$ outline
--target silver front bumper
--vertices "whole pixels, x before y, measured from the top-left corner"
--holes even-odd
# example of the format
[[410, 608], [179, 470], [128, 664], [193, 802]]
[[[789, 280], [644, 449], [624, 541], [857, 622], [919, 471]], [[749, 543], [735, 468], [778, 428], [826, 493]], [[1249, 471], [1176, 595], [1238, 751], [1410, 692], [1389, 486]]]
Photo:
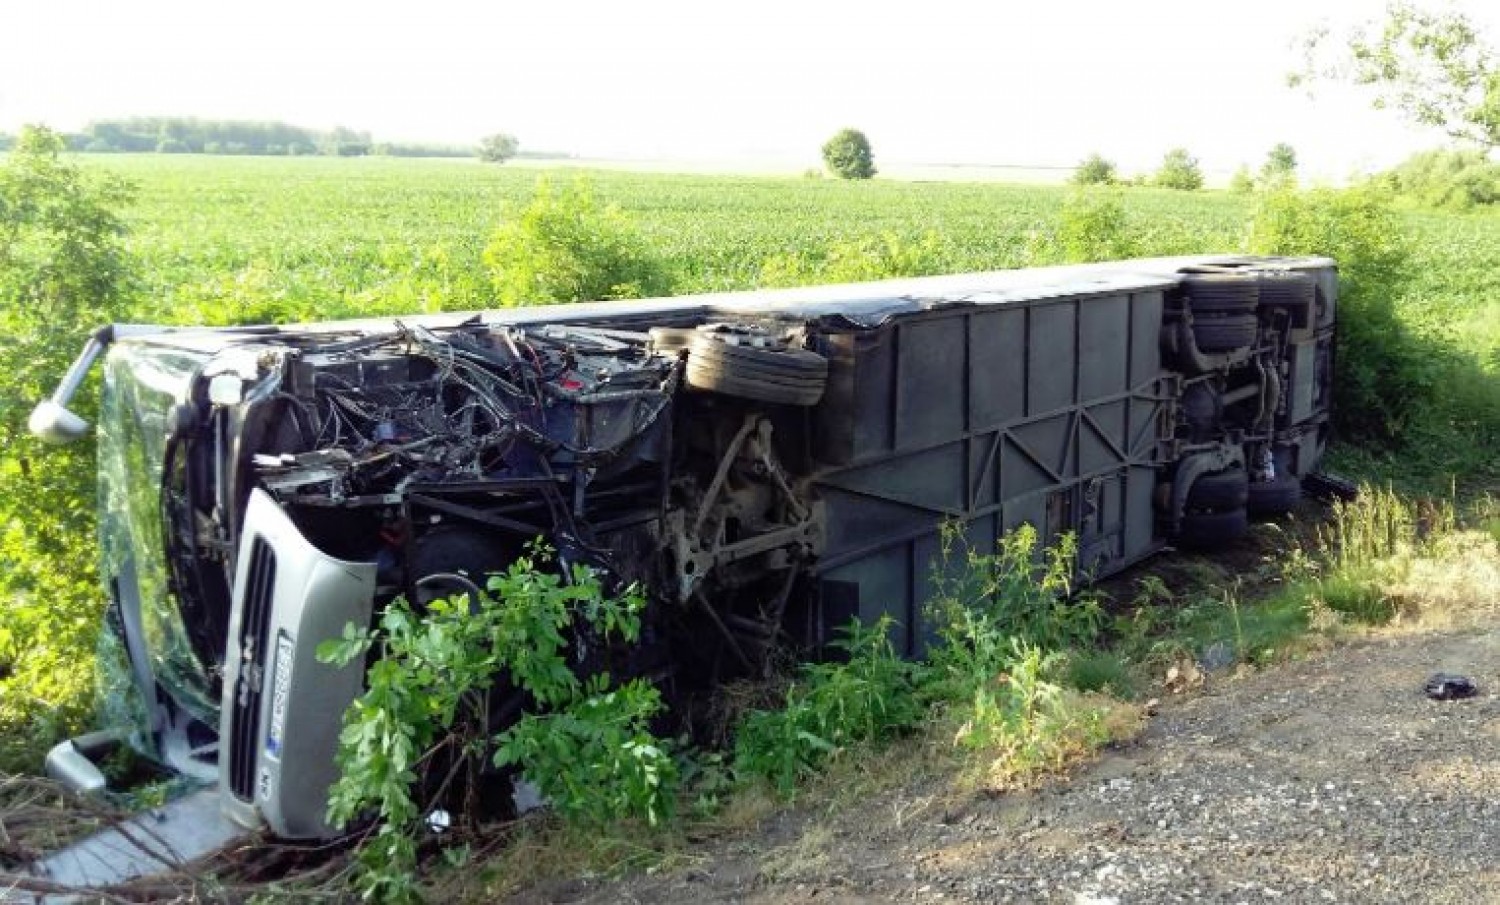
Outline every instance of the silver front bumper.
[[220, 783], [226, 815], [248, 828], [264, 824], [282, 838], [314, 838], [332, 835], [326, 817], [329, 788], [338, 775], [335, 759], [344, 712], [361, 690], [364, 664], [356, 661], [340, 668], [316, 660], [319, 643], [340, 636], [346, 623], [364, 627], [371, 621], [376, 565], [335, 559], [316, 549], [268, 494], [255, 489], [247, 509], [240, 543], [225, 661], [220, 742]]

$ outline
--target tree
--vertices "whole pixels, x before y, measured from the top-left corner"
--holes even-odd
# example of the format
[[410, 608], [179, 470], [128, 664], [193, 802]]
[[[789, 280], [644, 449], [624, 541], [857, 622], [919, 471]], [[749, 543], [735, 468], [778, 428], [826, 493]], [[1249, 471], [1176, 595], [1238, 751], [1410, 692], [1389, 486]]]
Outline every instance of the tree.
[[1297, 165], [1296, 152], [1290, 144], [1282, 142], [1272, 147], [1261, 169], [1261, 179], [1268, 186], [1294, 181]]
[[1155, 184], [1161, 187], [1189, 191], [1201, 188], [1204, 180], [1198, 160], [1183, 148], [1176, 148], [1167, 152], [1160, 167], [1154, 177]]
[[502, 163], [516, 155], [519, 147], [518, 141], [514, 136], [504, 133], [495, 133], [482, 138], [479, 145], [477, 156], [482, 162], [497, 163]]
[[1075, 170], [1070, 181], [1076, 185], [1109, 185], [1115, 183], [1117, 179], [1117, 171], [1114, 163], [1104, 158], [1099, 153], [1093, 153], [1082, 161]]
[[839, 131], [822, 146], [822, 153], [825, 164], [832, 173], [843, 179], [869, 179], [876, 174], [871, 145], [864, 133], [856, 129], [846, 128]]
[[1439, 128], [1455, 139], [1474, 142], [1487, 148], [1500, 147], [1500, 72], [1496, 69], [1497, 51], [1485, 41], [1477, 26], [1461, 12], [1435, 13], [1398, 1], [1390, 7], [1382, 23], [1367, 22], [1354, 28], [1349, 35], [1334, 39], [1328, 29], [1315, 30], [1304, 37], [1304, 66], [1287, 78], [1293, 87], [1321, 80], [1345, 81], [1370, 89], [1376, 109], [1393, 108], [1415, 123]]

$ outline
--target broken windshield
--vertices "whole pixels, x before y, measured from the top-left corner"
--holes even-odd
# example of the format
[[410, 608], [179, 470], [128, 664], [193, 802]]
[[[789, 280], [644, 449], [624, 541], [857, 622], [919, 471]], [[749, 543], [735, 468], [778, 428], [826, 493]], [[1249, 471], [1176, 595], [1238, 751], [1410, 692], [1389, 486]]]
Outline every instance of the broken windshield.
[[214, 665], [205, 663], [195, 651], [172, 588], [163, 543], [162, 488], [174, 407], [186, 400], [194, 377], [206, 359], [204, 353], [141, 343], [122, 343], [112, 348], [105, 365], [105, 386], [98, 430], [100, 489], [100, 533], [104, 578], [117, 605], [135, 683], [153, 701], [155, 682], [195, 718], [216, 726], [219, 703]]

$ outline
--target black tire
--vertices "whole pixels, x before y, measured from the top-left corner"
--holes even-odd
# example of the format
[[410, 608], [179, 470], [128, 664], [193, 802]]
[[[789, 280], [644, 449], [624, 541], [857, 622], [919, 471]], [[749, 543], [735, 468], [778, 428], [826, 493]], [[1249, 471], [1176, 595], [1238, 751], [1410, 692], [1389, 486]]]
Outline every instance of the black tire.
[[1182, 283], [1188, 306], [1194, 313], [1225, 314], [1242, 314], [1254, 312], [1259, 302], [1259, 282], [1254, 276], [1244, 273], [1215, 273], [1211, 274], [1190, 274], [1184, 277]]
[[1285, 474], [1270, 481], [1251, 483], [1248, 488], [1247, 507], [1249, 512], [1255, 515], [1266, 516], [1281, 515], [1294, 509], [1300, 502], [1303, 496], [1303, 491], [1300, 479], [1292, 474]]
[[685, 381], [691, 387], [759, 401], [804, 406], [814, 405], [821, 399], [826, 384], [828, 363], [824, 357], [807, 350], [787, 348], [767, 348], [744, 345], [731, 345], [712, 333], [699, 333], [691, 342]]
[[1241, 509], [1246, 506], [1250, 483], [1246, 472], [1238, 467], [1202, 475], [1197, 478], [1189, 490], [1185, 504], [1189, 511], [1212, 510], [1216, 511]]
[[1294, 272], [1268, 272], [1261, 274], [1260, 305], [1264, 311], [1285, 311], [1292, 328], [1301, 329], [1308, 327], [1316, 316], [1316, 283], [1309, 274]]
[[1257, 340], [1259, 323], [1254, 314], [1198, 318], [1192, 326], [1195, 343], [1201, 353], [1221, 353], [1250, 346]]
[[1177, 540], [1181, 546], [1203, 549], [1220, 546], [1241, 538], [1249, 529], [1248, 512], [1243, 508], [1214, 512], [1190, 513], [1183, 516], [1180, 525]]
[[1308, 274], [1295, 272], [1265, 272], [1260, 274], [1259, 302], [1262, 307], [1290, 307], [1311, 306], [1315, 300], [1315, 283]]

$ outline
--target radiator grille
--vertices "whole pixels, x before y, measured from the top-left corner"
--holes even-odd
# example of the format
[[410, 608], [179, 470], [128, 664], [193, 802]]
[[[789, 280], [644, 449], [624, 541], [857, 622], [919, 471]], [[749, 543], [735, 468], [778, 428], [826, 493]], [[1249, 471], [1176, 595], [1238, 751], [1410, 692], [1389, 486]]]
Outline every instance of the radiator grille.
[[240, 660], [234, 696], [229, 755], [229, 777], [231, 791], [241, 800], [252, 801], [254, 797], [254, 777], [260, 738], [261, 705], [269, 659], [269, 627], [275, 584], [276, 561], [274, 551], [263, 538], [255, 537], [251, 549], [238, 645]]

